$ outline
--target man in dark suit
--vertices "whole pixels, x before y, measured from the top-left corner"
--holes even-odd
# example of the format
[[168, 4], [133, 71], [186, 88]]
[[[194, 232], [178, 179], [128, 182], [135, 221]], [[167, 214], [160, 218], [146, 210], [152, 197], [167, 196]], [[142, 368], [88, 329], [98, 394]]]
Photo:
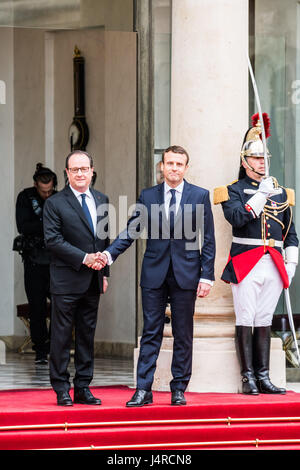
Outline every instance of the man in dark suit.
[[[72, 405], [72, 400], [69, 394], [70, 385], [68, 370], [73, 324], [75, 328], [75, 353], [74, 360], [76, 372], [74, 379], [74, 403], [95, 404], [101, 404], [101, 401], [93, 396], [89, 388], [93, 375], [93, 347], [100, 293], [105, 292], [107, 285], [108, 268], [104, 271], [96, 271], [90, 268], [97, 259], [97, 252], [102, 251], [109, 245], [108, 230], [99, 233], [97, 224], [102, 220], [97, 215], [101, 205], [108, 204], [107, 196], [89, 187], [93, 174], [93, 161], [88, 153], [80, 151], [74, 151], [66, 159], [66, 170], [69, 184], [45, 203], [44, 210], [44, 232], [46, 245], [51, 253], [50, 276], [50, 289], [52, 296], [52, 332], [50, 352], [50, 378], [52, 386], [57, 394], [57, 405]], [[101, 210], [102, 218], [106, 216], [105, 211]]]
[[[214, 277], [215, 241], [213, 219], [208, 191], [185, 181], [184, 176], [188, 167], [189, 155], [182, 147], [172, 146], [165, 150], [162, 161], [164, 183], [142, 190], [135, 212], [128, 222], [127, 229], [118, 236], [102, 255], [103, 265], [113, 263], [121, 253], [123, 253], [142, 232], [146, 227], [147, 245], [142, 265], [141, 280], [144, 327], [140, 347], [140, 353], [137, 368], [137, 389], [131, 400], [127, 403], [127, 407], [140, 406], [153, 402], [151, 389], [158, 356], [163, 336], [166, 304], [170, 301], [173, 334], [174, 340], [172, 366], [172, 380], [170, 384], [172, 395], [171, 404], [176, 405], [186, 404], [184, 393], [190, 380], [192, 367], [193, 318], [196, 296], [203, 297], [209, 294]], [[202, 246], [200, 250], [198, 233], [201, 229]]]

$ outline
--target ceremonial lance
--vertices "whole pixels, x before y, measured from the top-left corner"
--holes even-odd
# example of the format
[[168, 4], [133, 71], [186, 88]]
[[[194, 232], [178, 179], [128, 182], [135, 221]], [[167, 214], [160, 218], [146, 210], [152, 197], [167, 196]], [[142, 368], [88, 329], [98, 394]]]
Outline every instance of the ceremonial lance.
[[[265, 132], [264, 123], [258, 91], [250, 59], [248, 53], [247, 55], [248, 67], [254, 91], [255, 98], [259, 116], [261, 126], [262, 134], [262, 139], [264, 155], [265, 171], [265, 177], [269, 177], [269, 162], [267, 156], [266, 134]], [[289, 321], [289, 322], [293, 337], [297, 353], [298, 360], [298, 364], [300, 367], [300, 357], [297, 339], [294, 324], [290, 298], [289, 287], [284, 289], [285, 300]]]
[[264, 154], [265, 173], [265, 177], [269, 177], [269, 164], [267, 156], [266, 134], [265, 132], [264, 121], [262, 113], [260, 101], [257, 87], [252, 67], [250, 60], [248, 54], [247, 56], [249, 72], [251, 77], [255, 98], [258, 110], [259, 117], [262, 131], [261, 135], [262, 135], [263, 150]]

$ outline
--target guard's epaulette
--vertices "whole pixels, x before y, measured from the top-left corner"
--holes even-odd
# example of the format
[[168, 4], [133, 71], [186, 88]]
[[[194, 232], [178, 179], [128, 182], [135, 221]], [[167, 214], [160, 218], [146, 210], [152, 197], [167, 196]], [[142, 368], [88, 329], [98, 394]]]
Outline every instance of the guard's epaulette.
[[237, 182], [239, 180], [235, 180], [226, 186], [220, 186], [214, 189], [213, 203], [215, 204], [215, 205], [226, 201], [229, 200], [228, 186], [229, 186]]
[[294, 189], [289, 188], [285, 188], [285, 189], [287, 196], [287, 200], [290, 206], [295, 206], [295, 193]]

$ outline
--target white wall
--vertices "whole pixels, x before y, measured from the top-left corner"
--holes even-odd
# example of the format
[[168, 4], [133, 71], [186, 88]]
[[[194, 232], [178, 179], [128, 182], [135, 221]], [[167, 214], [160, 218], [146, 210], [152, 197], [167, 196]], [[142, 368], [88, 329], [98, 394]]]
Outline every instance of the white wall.
[[[73, 117], [73, 51], [76, 44], [85, 58], [86, 82], [86, 115], [90, 133], [90, 140], [86, 150], [93, 155], [97, 180], [94, 188], [108, 194], [111, 203], [116, 207], [116, 213], [118, 221], [119, 195], [128, 196], [128, 205], [134, 204], [136, 195], [136, 67], [136, 33], [118, 32], [106, 32], [102, 30], [77, 31], [53, 32], [54, 44], [54, 151], [55, 169], [58, 175], [62, 175], [66, 156], [69, 151], [68, 136], [68, 129]], [[96, 341], [100, 342], [106, 351], [115, 350], [113, 343], [119, 343], [119, 350], [129, 350], [135, 341], [135, 250], [134, 245], [112, 266], [108, 292], [101, 298], [98, 325], [96, 333]], [[125, 227], [117, 225], [117, 230]]]
[[0, 158], [1, 170], [0, 201], [1, 235], [0, 301], [0, 335], [8, 335], [13, 334], [14, 328], [14, 258], [12, 250], [12, 245], [15, 232], [14, 229], [14, 94], [13, 85], [14, 75], [13, 52], [14, 41], [12, 29], [4, 28], [0, 30], [0, 78], [5, 84], [5, 103], [0, 103]]
[[[116, 32], [106, 32], [105, 37], [105, 173], [105, 190], [114, 206], [119, 208], [119, 195], [127, 196], [128, 209], [136, 200], [136, 45], [136, 33]], [[111, 266], [111, 276], [109, 290], [103, 297], [100, 305], [101, 319], [96, 336], [103, 342], [115, 341], [119, 343], [124, 343], [124, 352], [130, 353], [130, 348], [126, 348], [126, 343], [135, 344], [135, 332], [136, 268], [135, 243]], [[124, 229], [126, 218], [122, 217], [118, 231]], [[117, 209], [117, 216], [119, 221], [120, 211]]]
[[[136, 34], [126, 32], [106, 32], [102, 27], [89, 30], [46, 32], [40, 29], [19, 28], [17, 29], [0, 29], [0, 79], [6, 83], [6, 104], [0, 104], [0, 150], [3, 180], [0, 191], [0, 215], [3, 222], [1, 231], [2, 265], [0, 272], [1, 295], [0, 300], [0, 336], [25, 335], [25, 329], [20, 319], [16, 318], [16, 305], [27, 302], [23, 283], [23, 268], [20, 256], [12, 251], [13, 238], [16, 234], [15, 217], [15, 203], [17, 194], [25, 187], [31, 186], [36, 162], [45, 162], [57, 173], [60, 190], [64, 185], [63, 173], [66, 155], [70, 152], [68, 133], [74, 114], [73, 93], [73, 52], [76, 44], [81, 50], [86, 62], [86, 115], [91, 137], [87, 149], [94, 157], [95, 169], [98, 175], [95, 187], [109, 196], [111, 202], [118, 206], [119, 195], [126, 195], [130, 206], [136, 199]], [[108, 352], [115, 349], [114, 343], [121, 344], [117, 351], [130, 353], [135, 341], [135, 250], [133, 246], [118, 262], [118, 266], [112, 268], [109, 290], [101, 302], [96, 339], [103, 344]]]
[[[14, 159], [15, 163], [14, 174], [14, 207], [18, 193], [25, 188], [33, 185], [33, 176], [38, 162], [45, 163], [45, 117], [44, 92], [44, 30], [17, 28], [13, 30], [14, 40], [14, 104]], [[24, 287], [23, 265], [19, 253], [14, 253], [15, 265], [14, 278], [15, 282], [14, 303], [15, 311], [16, 305], [27, 303]], [[16, 318], [14, 334], [21, 335], [26, 331], [20, 319]], [[15, 228], [15, 218], [13, 224]]]
[[70, 150], [69, 137], [69, 128], [73, 119], [74, 111], [73, 88], [73, 65], [74, 49], [76, 44], [85, 60], [85, 86], [86, 108], [86, 117], [90, 133], [90, 139], [86, 150], [94, 156], [94, 165], [98, 175], [96, 189], [104, 190], [104, 171], [105, 164], [104, 141], [104, 124], [105, 120], [104, 97], [105, 90], [104, 85], [104, 31], [100, 29], [95, 29], [84, 31], [62, 31], [52, 33], [54, 44], [53, 48], [54, 58], [53, 64], [54, 100], [54, 149], [53, 147], [55, 168], [61, 180], [60, 189], [64, 182], [62, 177], [65, 166], [65, 159]]

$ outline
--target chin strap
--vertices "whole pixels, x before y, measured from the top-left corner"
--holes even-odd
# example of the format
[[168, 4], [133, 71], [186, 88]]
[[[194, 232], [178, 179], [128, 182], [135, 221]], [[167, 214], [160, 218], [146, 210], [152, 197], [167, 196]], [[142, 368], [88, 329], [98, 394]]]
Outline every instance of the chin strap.
[[262, 173], [264, 174], [258, 172], [251, 167], [244, 156], [242, 154], [241, 158], [242, 162], [244, 162], [248, 169], [249, 169], [255, 173], [260, 176], [265, 176], [265, 173]]

